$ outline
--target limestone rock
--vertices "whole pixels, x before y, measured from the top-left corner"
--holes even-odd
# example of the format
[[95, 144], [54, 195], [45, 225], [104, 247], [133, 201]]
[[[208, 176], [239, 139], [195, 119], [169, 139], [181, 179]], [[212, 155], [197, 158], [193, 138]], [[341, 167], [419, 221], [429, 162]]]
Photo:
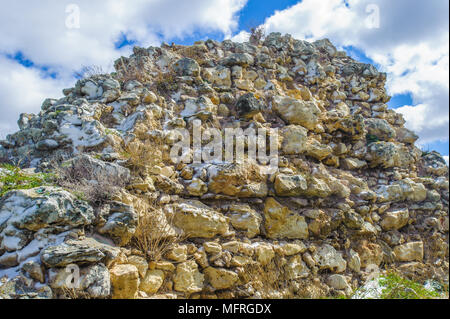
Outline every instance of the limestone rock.
[[240, 230], [245, 230], [247, 237], [252, 238], [260, 233], [260, 225], [262, 221], [262, 218], [259, 213], [252, 209], [247, 205], [232, 205], [229, 210], [230, 214], [230, 221], [233, 227]]
[[346, 278], [342, 275], [338, 274], [334, 274], [329, 276], [327, 281], [328, 285], [334, 288], [334, 289], [341, 290], [349, 289], [350, 287], [348, 283]]
[[183, 263], [178, 264], [176, 269], [176, 273], [173, 279], [174, 283], [174, 289], [177, 291], [189, 293], [193, 293], [201, 291], [203, 287], [204, 278], [203, 274], [199, 272], [197, 264], [193, 261], [188, 261]]
[[408, 209], [403, 209], [405, 210], [400, 210], [388, 212], [385, 213], [383, 218], [381, 222], [381, 225], [384, 230], [400, 229], [401, 228], [407, 224], [409, 219], [409, 214]]
[[343, 259], [342, 254], [335, 249], [335, 248], [328, 244], [323, 244], [313, 255], [314, 261], [318, 264], [321, 269], [328, 269], [334, 272], [339, 273], [344, 272], [347, 266], [347, 262]]
[[62, 244], [57, 246], [51, 246], [44, 249], [41, 253], [41, 259], [44, 264], [48, 267], [63, 267], [70, 264], [74, 263], [79, 264], [87, 264], [94, 263], [98, 262], [106, 256], [99, 249], [91, 247], [86, 245], [80, 244], [66, 244]]
[[283, 137], [282, 151], [286, 154], [302, 154], [306, 150], [307, 136], [307, 129], [301, 126], [297, 125], [288, 125], [283, 128], [281, 133]]
[[210, 267], [209, 267], [204, 270], [204, 274], [205, 274], [208, 281], [215, 289], [226, 289], [232, 287], [238, 280], [238, 275], [234, 272], [229, 270]]
[[275, 190], [277, 195], [282, 196], [296, 196], [304, 194], [308, 187], [306, 180], [302, 175], [293, 175], [277, 174], [274, 185]]
[[149, 295], [152, 295], [158, 292], [164, 281], [165, 276], [163, 271], [158, 269], [154, 270], [148, 270], [145, 275], [145, 277], [141, 280], [140, 284], [139, 289], [143, 291]]
[[24, 229], [34, 231], [50, 226], [55, 226], [59, 225], [73, 227], [89, 224], [93, 222], [94, 216], [93, 209], [86, 202], [76, 199], [73, 195], [66, 191], [55, 187], [40, 187], [26, 190], [17, 190], [7, 193], [2, 199], [0, 203], [0, 211], [4, 222], [12, 225], [20, 229]]
[[208, 206], [197, 200], [191, 200], [183, 203], [172, 204], [166, 207], [167, 212], [173, 215], [173, 222], [175, 226], [183, 231], [187, 235], [190, 237], [196, 237], [211, 238], [217, 235], [225, 235], [229, 230], [227, 218], [222, 214], [213, 210]]
[[423, 260], [424, 252], [424, 246], [422, 241], [418, 241], [414, 242], [411, 242], [401, 245], [394, 247], [394, 253], [397, 260], [402, 261], [421, 261]]
[[140, 282], [138, 269], [134, 265], [126, 264], [119, 264], [110, 269], [110, 274], [112, 289], [112, 299], [136, 299]]
[[282, 118], [290, 124], [296, 124], [301, 125], [306, 128], [310, 130], [314, 130], [319, 121], [320, 110], [314, 102], [310, 101], [300, 101], [296, 99], [288, 97], [279, 96], [275, 96], [272, 102], [273, 108], [280, 116]]
[[116, 243], [120, 245], [124, 245], [129, 242], [136, 229], [137, 225], [138, 219], [137, 215], [132, 206], [123, 203], [117, 202], [111, 203], [109, 213], [105, 224], [98, 229], [99, 233], [104, 234], [110, 236], [114, 239]]
[[308, 226], [303, 215], [301, 216], [293, 212], [288, 208], [278, 203], [274, 198], [270, 197], [266, 199], [264, 210], [265, 218], [265, 227], [267, 238], [287, 238], [292, 239], [296, 238], [300, 239], [304, 239], [308, 238]]

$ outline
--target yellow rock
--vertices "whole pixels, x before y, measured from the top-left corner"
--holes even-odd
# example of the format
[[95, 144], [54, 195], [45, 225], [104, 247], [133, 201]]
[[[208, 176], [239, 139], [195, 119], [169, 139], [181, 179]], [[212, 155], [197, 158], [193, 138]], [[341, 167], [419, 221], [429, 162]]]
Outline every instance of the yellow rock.
[[204, 272], [209, 283], [216, 289], [226, 289], [231, 287], [237, 282], [239, 278], [237, 274], [235, 272], [224, 269], [215, 268], [211, 267], [209, 267], [204, 270]]
[[260, 233], [260, 226], [262, 218], [256, 211], [252, 209], [247, 205], [232, 205], [230, 208], [230, 220], [233, 227], [240, 230], [246, 230], [247, 234], [246, 235], [250, 238], [254, 237]]
[[193, 293], [201, 291], [203, 287], [204, 275], [199, 272], [198, 267], [195, 261], [190, 260], [180, 264], [177, 266], [176, 273], [173, 279], [174, 283], [174, 289], [180, 292]]
[[181, 262], [186, 261], [187, 257], [187, 247], [188, 246], [184, 245], [177, 244], [176, 246], [175, 244], [167, 254], [166, 257], [171, 260], [178, 262]]
[[292, 239], [296, 238], [300, 239], [304, 239], [308, 238], [308, 226], [304, 217], [290, 211], [289, 208], [285, 207], [279, 203], [274, 198], [270, 197], [266, 200], [264, 209], [265, 219], [265, 229], [268, 238], [288, 238]]
[[288, 280], [300, 278], [304, 278], [308, 276], [310, 272], [308, 268], [302, 259], [301, 255], [297, 255], [292, 257], [291, 257], [286, 264], [284, 268], [286, 277]]
[[397, 260], [402, 262], [409, 261], [421, 261], [423, 260], [424, 252], [424, 246], [422, 241], [417, 241], [415, 242], [411, 242], [401, 245], [394, 247], [394, 254]]
[[139, 284], [139, 274], [138, 270], [135, 265], [127, 264], [121, 264], [119, 265], [115, 265], [110, 271], [111, 284], [113, 289], [112, 298], [115, 299], [133, 299], [137, 297], [137, 295]]
[[274, 257], [275, 257], [275, 253], [272, 246], [268, 244], [264, 243], [257, 243], [255, 250], [256, 257], [259, 263], [263, 266], [269, 264]]
[[148, 268], [148, 264], [145, 258], [140, 256], [132, 255], [134, 256], [130, 256], [127, 258], [127, 262], [132, 265], [136, 266], [137, 269], [141, 278], [145, 276], [146, 273]]
[[302, 154], [307, 148], [307, 129], [301, 126], [297, 125], [290, 125], [284, 127], [281, 132], [283, 139], [282, 147], [282, 151], [286, 154]]
[[211, 238], [217, 235], [223, 235], [229, 232], [228, 219], [222, 214], [213, 210], [208, 206], [196, 200], [187, 200], [187, 201], [166, 206], [166, 210], [173, 216], [173, 225], [180, 229], [189, 237], [196, 237]]
[[400, 229], [401, 228], [407, 224], [409, 219], [409, 214], [408, 209], [402, 209], [404, 210], [400, 210], [388, 212], [384, 213], [383, 218], [383, 219], [380, 224], [384, 230]]
[[155, 294], [160, 288], [162, 285], [164, 281], [164, 272], [161, 270], [148, 270], [143, 280], [141, 281], [139, 289], [143, 291], [149, 295]]
[[282, 96], [275, 96], [272, 101], [273, 109], [286, 121], [290, 124], [296, 124], [301, 125], [310, 130], [314, 130], [319, 122], [319, 117], [321, 112], [318, 106], [312, 101], [300, 101], [296, 99], [290, 97]]

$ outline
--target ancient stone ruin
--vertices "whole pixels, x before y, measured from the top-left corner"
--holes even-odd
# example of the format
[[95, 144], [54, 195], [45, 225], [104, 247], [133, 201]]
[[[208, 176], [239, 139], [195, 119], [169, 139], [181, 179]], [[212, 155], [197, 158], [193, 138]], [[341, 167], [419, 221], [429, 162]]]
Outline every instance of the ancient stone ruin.
[[[80, 79], [73, 88], [63, 90], [64, 98], [44, 100], [40, 114], [21, 114], [18, 123], [20, 130], [0, 142], [1, 167], [0, 232], [0, 297], [5, 298], [320, 298], [330, 296], [349, 296], [375, 272], [393, 271], [422, 283], [426, 280], [448, 283], [448, 206], [449, 194], [448, 167], [439, 153], [422, 151], [414, 144], [418, 137], [405, 127], [402, 116], [386, 106], [390, 98], [385, 91], [386, 75], [371, 65], [358, 62], [337, 49], [326, 39], [311, 43], [272, 32], [263, 42], [244, 43], [200, 41], [191, 46], [164, 44], [160, 47], [134, 48], [134, 55], [116, 60], [113, 74], [96, 74]], [[239, 161], [226, 161], [225, 155], [213, 161], [195, 161], [194, 129], [201, 131], [225, 132], [226, 128], [264, 132], [267, 153], [271, 138], [277, 149], [277, 166], [272, 170], [249, 154], [252, 142], [239, 132], [232, 145], [244, 141], [244, 157]], [[180, 130], [189, 131], [185, 161], [174, 161], [171, 151], [180, 140]], [[201, 136], [199, 143], [204, 152], [213, 138], [211, 134]]]

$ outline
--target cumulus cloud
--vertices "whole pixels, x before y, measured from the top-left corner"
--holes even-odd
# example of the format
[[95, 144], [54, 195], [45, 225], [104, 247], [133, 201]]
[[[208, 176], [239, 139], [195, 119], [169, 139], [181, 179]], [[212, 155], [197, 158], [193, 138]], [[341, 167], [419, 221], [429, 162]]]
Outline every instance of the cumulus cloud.
[[48, 97], [56, 97], [61, 95], [61, 90], [67, 83], [63, 80], [59, 80], [48, 77], [43, 79], [41, 74], [38, 70], [25, 67], [4, 57], [0, 57], [0, 98], [0, 108], [2, 115], [0, 121], [0, 125], [1, 139], [7, 132], [11, 132], [17, 129], [16, 121], [18, 120], [18, 114], [29, 112], [39, 112], [40, 107], [43, 100]]
[[[38, 112], [42, 99], [48, 96], [60, 97], [62, 88], [73, 84], [73, 72], [84, 66], [96, 65], [107, 71], [111, 71], [114, 60], [123, 55], [128, 55], [132, 49], [128, 46], [117, 49], [116, 43], [125, 37], [140, 46], [158, 45], [161, 41], [188, 36], [196, 32], [218, 32], [229, 37], [238, 27], [238, 13], [248, 0], [191, 0], [187, 1], [171, 0], [106, 0], [102, 1], [80, 0], [70, 0], [12, 1], [0, 0], [1, 7], [0, 14], [0, 69], [2, 73], [0, 92], [0, 109], [2, 113], [8, 112], [8, 117], [0, 119], [0, 131], [3, 135], [16, 129], [15, 123], [20, 112]], [[13, 61], [5, 58], [20, 53], [27, 59], [34, 63], [34, 68], [26, 68]], [[57, 79], [46, 78], [40, 71], [44, 68], [58, 75]], [[77, 20], [73, 18], [79, 9], [79, 28], [75, 27]]]
[[[278, 11], [266, 19], [264, 26], [267, 32], [291, 33], [295, 38], [313, 40], [328, 38], [341, 49], [346, 46], [354, 46], [361, 50], [387, 73], [389, 79], [387, 85], [388, 91], [391, 95], [407, 93], [411, 94], [414, 104], [397, 109], [406, 117], [408, 127], [414, 129], [420, 136], [420, 144], [438, 140], [448, 141], [449, 115], [448, 110], [449, 88], [448, 80], [449, 32], [448, 2], [439, 0], [423, 1], [398, 0], [394, 1], [386, 0], [320, 0], [303, 0], [303, 1], [282, 11]], [[234, 40], [246, 40], [249, 36], [244, 31], [234, 36]]]

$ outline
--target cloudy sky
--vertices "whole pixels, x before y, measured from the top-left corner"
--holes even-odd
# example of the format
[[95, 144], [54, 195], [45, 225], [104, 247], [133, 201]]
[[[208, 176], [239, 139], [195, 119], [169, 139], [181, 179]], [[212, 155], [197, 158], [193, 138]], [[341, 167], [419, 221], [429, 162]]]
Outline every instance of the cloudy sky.
[[14, 1], [0, 0], [0, 109], [0, 139], [17, 130], [18, 115], [23, 112], [38, 113], [43, 100], [47, 97], [61, 97], [63, 88], [73, 86], [75, 82], [74, 73], [84, 66], [99, 65], [105, 70], [111, 70], [113, 61], [122, 55], [129, 55], [133, 45], [145, 46], [158, 45], [163, 41], [189, 45], [198, 40], [231, 38], [237, 41], [246, 41], [250, 27], [264, 25], [266, 32], [276, 31], [290, 34], [299, 39], [315, 40], [327, 37], [339, 48], [344, 50], [358, 60], [375, 64], [379, 69], [388, 73], [388, 91], [393, 97], [388, 105], [402, 113], [407, 121], [407, 126], [420, 134], [419, 142], [424, 149], [437, 150], [448, 157], [449, 151], [449, 29], [448, 0], [275, 0], [49, 0], [20, 0]]

